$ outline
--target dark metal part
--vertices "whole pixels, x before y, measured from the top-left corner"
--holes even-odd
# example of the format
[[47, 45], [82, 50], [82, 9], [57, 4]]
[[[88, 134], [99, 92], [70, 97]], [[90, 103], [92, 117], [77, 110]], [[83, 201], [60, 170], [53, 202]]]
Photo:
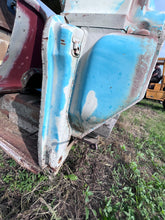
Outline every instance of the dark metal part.
[[23, 167], [33, 172], [34, 173], [38, 173], [40, 170], [38, 163], [37, 140], [38, 142], [38, 129], [39, 107], [39, 103], [40, 99], [37, 97], [27, 95], [13, 94], [8, 94], [0, 98], [0, 147], [11, 157], [15, 160]]

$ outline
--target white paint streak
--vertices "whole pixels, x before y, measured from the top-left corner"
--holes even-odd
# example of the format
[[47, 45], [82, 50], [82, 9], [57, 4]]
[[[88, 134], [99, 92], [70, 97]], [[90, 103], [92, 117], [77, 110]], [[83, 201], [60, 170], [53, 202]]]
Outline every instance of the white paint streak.
[[83, 108], [81, 116], [84, 121], [86, 121], [93, 113], [97, 107], [98, 103], [97, 104], [97, 99], [94, 91], [93, 90], [89, 92], [86, 98], [86, 101], [83, 107]]
[[40, 5], [38, 1], [36, 0], [23, 0], [30, 5], [38, 11], [39, 11], [40, 7]]
[[9, 55], [8, 59], [1, 65], [0, 70], [0, 71], [3, 75], [3, 76], [7, 77], [7, 76], [13, 67], [14, 64], [21, 52], [27, 39], [29, 31], [29, 19], [25, 12], [20, 8], [18, 8], [18, 11], [14, 26], [13, 31], [11, 38], [8, 55]]

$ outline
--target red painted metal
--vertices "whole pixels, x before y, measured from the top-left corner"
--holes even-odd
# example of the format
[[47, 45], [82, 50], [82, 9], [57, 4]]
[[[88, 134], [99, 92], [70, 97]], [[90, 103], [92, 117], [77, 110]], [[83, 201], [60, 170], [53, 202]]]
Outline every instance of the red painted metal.
[[[23, 85], [21, 81], [23, 76], [24, 78], [27, 72], [28, 75], [28, 71], [33, 68], [37, 68], [41, 69], [42, 65], [41, 56], [41, 46], [42, 34], [44, 26], [45, 20], [43, 15], [41, 11], [36, 7], [30, 5], [26, 2], [22, 0], [17, 0], [17, 11], [15, 21], [11, 37], [10, 46], [1, 66], [0, 67], [0, 92], [2, 93], [8, 91], [16, 91], [22, 89]], [[25, 31], [26, 25], [28, 26], [28, 32], [26, 36], [26, 40], [23, 42], [16, 42], [16, 35], [23, 35]], [[19, 48], [23, 48], [18, 53], [14, 60], [10, 61], [10, 59], [13, 55], [13, 51], [15, 51]], [[18, 32], [16, 34], [15, 28], [19, 25], [21, 26]], [[24, 20], [20, 17], [22, 13], [28, 19]], [[21, 22], [24, 22], [22, 26]], [[38, 12], [35, 10], [38, 9]], [[6, 64], [6, 69], [5, 67]]]
[[[27, 130], [31, 130], [38, 126], [38, 119], [39, 111], [40, 107], [38, 103], [39, 97], [35, 96], [15, 94], [7, 94], [0, 98], [0, 145], [3, 150], [11, 157], [19, 163], [22, 167], [27, 169], [35, 173], [41, 172], [38, 163], [37, 142], [38, 138], [36, 128], [35, 131], [28, 132]], [[19, 110], [21, 108], [22, 112]], [[22, 114], [24, 110], [24, 115]], [[32, 123], [34, 126], [32, 127]]]

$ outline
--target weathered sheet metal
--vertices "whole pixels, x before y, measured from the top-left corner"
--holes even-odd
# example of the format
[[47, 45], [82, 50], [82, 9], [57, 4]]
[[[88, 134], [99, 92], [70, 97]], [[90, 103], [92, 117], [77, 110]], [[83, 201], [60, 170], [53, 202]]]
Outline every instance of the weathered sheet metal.
[[76, 46], [74, 45], [78, 45], [79, 49], [83, 49], [82, 46], [85, 34], [84, 31], [78, 28], [71, 25], [66, 24], [64, 18], [58, 16], [54, 16], [49, 19], [46, 25], [44, 30], [43, 41], [43, 60], [45, 60], [43, 68], [43, 83], [42, 94], [41, 117], [41, 124], [39, 136], [39, 161], [41, 166], [44, 167], [48, 163], [50, 167], [56, 170], [62, 164], [66, 157], [69, 150], [68, 146], [71, 136], [71, 130], [68, 117], [68, 112], [73, 85], [75, 77], [75, 72], [79, 58], [75, 52]]
[[38, 123], [36, 126], [35, 122], [38, 121], [37, 119], [39, 111], [39, 106], [33, 101], [38, 98], [31, 95], [15, 94], [6, 94], [0, 98], [0, 146], [8, 155], [14, 159], [23, 167], [35, 173], [40, 172], [40, 168], [38, 164], [37, 143], [37, 136], [36, 128], [38, 129]]
[[[39, 161], [42, 168], [49, 166], [56, 172], [57, 172], [65, 159], [70, 149], [67, 147], [71, 137], [82, 138], [101, 126], [115, 116], [137, 102], [143, 97], [161, 46], [164, 39], [164, 27], [165, 15], [154, 11], [150, 11], [149, 6], [149, 1], [129, 0], [125, 0], [100, 1], [96, 4], [94, 0], [77, 0], [79, 1], [68, 0], [66, 2], [63, 14], [60, 16], [55, 16], [50, 19], [47, 24], [44, 31], [43, 46], [43, 72], [44, 76], [43, 80], [42, 95], [41, 114], [39, 138]], [[79, 40], [77, 48], [80, 49], [76, 58], [73, 52], [74, 47], [73, 42], [74, 29], [78, 31], [75, 36], [75, 40], [81, 31], [86, 32], [86, 36], [83, 40]], [[65, 16], [66, 21], [74, 26], [66, 25], [62, 16]], [[81, 42], [85, 45], [82, 49]], [[66, 34], [63, 38], [64, 30]], [[76, 26], [80, 27], [77, 30]]]
[[[144, 84], [146, 84], [147, 73], [148, 73], [153, 60], [154, 53], [156, 52], [157, 43], [154, 39], [135, 35], [121, 34], [111, 34], [103, 37], [95, 44], [87, 58], [87, 61], [77, 79], [74, 90], [69, 114], [72, 125], [76, 131], [80, 131], [83, 135], [89, 132], [99, 124], [106, 121], [109, 118], [120, 112], [138, 100], [144, 88]], [[120, 66], [118, 63], [120, 60]]]
[[[26, 84], [26, 78], [28, 78], [29, 74], [33, 74], [36, 69], [40, 70], [42, 68], [41, 53], [41, 42], [43, 29], [46, 17], [44, 12], [41, 10], [40, 6], [37, 1], [24, 0], [17, 0], [17, 9], [14, 26], [13, 28], [9, 46], [8, 50], [4, 58], [0, 67], [0, 93], [15, 91], [22, 89]], [[0, 2], [1, 10], [2, 10], [6, 7]], [[3, 14], [7, 22], [7, 14]], [[10, 19], [13, 16], [9, 16]]]
[[[7, 52], [0, 67], [0, 93], [16, 91], [26, 86], [29, 79], [35, 72], [42, 72], [43, 76], [43, 80], [41, 94], [41, 101], [39, 131], [38, 140], [38, 156], [40, 167], [43, 168], [50, 167], [53, 171], [57, 173], [67, 156], [72, 144], [72, 138], [79, 139], [83, 139], [88, 142], [98, 134], [101, 134], [100, 127], [106, 125], [106, 133], [111, 130], [120, 113], [142, 99], [146, 90], [152, 71], [157, 59], [159, 51], [164, 40], [164, 34], [165, 14], [150, 10], [151, 5], [150, 1], [142, 0], [107, 0], [95, 2], [95, 0], [74, 0], [58, 1], [62, 11], [64, 7], [64, 12], [59, 15], [54, 14], [48, 18], [47, 7], [41, 6], [37, 0], [17, 0], [16, 16], [11, 36], [6, 42], [10, 42]], [[23, 152], [13, 143], [13, 139], [7, 140], [6, 134], [0, 130], [0, 145], [5, 150], [21, 164], [21, 163], [33, 172], [37, 172], [38, 168], [29, 154], [29, 147], [27, 143], [23, 144], [24, 140], [20, 140]], [[3, 30], [0, 36], [2, 40], [3, 31], [10, 31], [6, 17], [2, 9], [7, 5], [0, 3], [1, 8], [0, 15], [2, 18], [4, 26], [0, 25]], [[52, 8], [53, 1], [43, 0], [56, 12], [57, 1]], [[30, 157], [26, 166], [25, 162], [27, 157]], [[41, 44], [42, 46], [42, 58], [41, 55]], [[14, 155], [14, 148], [16, 152]]]

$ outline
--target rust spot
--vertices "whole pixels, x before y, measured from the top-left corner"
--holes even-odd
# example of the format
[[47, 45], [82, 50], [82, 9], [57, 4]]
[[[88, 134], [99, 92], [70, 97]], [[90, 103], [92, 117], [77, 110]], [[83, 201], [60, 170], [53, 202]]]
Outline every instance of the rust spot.
[[145, 7], [146, 1], [147, 0], [138, 0], [138, 4], [142, 7], [140, 8], [143, 9], [144, 5]]
[[62, 160], [62, 156], [61, 156], [58, 161], [58, 163], [61, 163]]
[[61, 43], [59, 44], [63, 45], [66, 45], [65, 40], [61, 39]]
[[4, 109], [0, 109], [0, 113], [1, 111], [3, 115], [4, 113], [8, 118], [9, 116], [9, 111], [8, 111]]

